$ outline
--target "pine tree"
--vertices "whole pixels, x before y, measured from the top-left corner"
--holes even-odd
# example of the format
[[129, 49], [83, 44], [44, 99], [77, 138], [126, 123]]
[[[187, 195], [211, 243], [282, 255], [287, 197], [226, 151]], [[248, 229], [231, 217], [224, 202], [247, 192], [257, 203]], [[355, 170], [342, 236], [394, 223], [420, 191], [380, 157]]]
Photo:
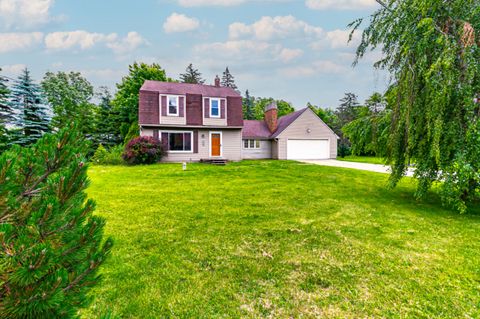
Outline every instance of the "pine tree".
[[338, 116], [342, 126], [354, 120], [357, 116], [357, 112], [359, 105], [360, 107], [357, 96], [353, 93], [345, 93], [345, 96], [339, 101], [341, 102], [336, 112]]
[[244, 109], [244, 119], [251, 120], [255, 119], [253, 107], [252, 98], [249, 93], [248, 88], [245, 93], [245, 98], [243, 99]]
[[228, 66], [227, 66], [222, 76], [221, 85], [225, 87], [229, 87], [235, 90], [237, 90], [237, 87], [234, 80], [234, 76], [230, 73]]
[[[13, 120], [14, 120], [13, 111], [9, 104], [8, 99], [10, 92], [7, 86], [7, 84], [8, 80], [4, 77], [0, 75], [0, 126], [4, 126], [3, 127], [7, 124], [12, 124]], [[2, 70], [0, 67], [0, 71]]]
[[96, 95], [99, 100], [98, 109], [96, 116], [96, 133], [95, 139], [98, 144], [102, 144], [107, 147], [112, 146], [118, 144], [122, 142], [122, 140], [120, 132], [120, 128], [116, 125], [119, 115], [117, 111], [113, 108], [112, 103], [112, 96], [110, 92], [107, 87], [100, 87]]
[[85, 159], [88, 146], [80, 133], [73, 126], [62, 130], [56, 135], [46, 134], [31, 147], [14, 146], [0, 157], [0, 244], [1, 250], [0, 297], [0, 318], [69, 318], [77, 316], [78, 309], [86, 306], [92, 298], [87, 295], [88, 290], [98, 281], [97, 271], [112, 247], [111, 239], [103, 240], [104, 219], [93, 214], [95, 203], [92, 199], [88, 199], [85, 190], [89, 184]]
[[180, 75], [180, 79], [182, 83], [203, 84], [204, 84], [205, 80], [203, 79], [201, 74], [198, 70], [194, 68], [192, 63], [190, 63], [187, 67], [185, 73], [181, 74]]
[[16, 125], [22, 129], [23, 135], [18, 143], [25, 145], [31, 144], [38, 140], [43, 134], [49, 131], [49, 120], [47, 114], [47, 109], [43, 102], [40, 86], [36, 85], [30, 75], [29, 69], [24, 69], [22, 73], [14, 83], [11, 90], [11, 104], [17, 114]]

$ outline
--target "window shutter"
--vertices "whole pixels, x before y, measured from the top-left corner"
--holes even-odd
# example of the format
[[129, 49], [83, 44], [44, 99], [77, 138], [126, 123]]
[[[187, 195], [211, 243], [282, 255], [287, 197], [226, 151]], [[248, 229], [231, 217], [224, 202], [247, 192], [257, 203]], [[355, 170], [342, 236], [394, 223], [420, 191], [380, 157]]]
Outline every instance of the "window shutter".
[[204, 116], [205, 118], [209, 118], [210, 116], [210, 100], [209, 98], [205, 98], [204, 101]]
[[226, 101], [223, 99], [221, 99], [221, 103], [220, 112], [221, 119], [225, 119], [226, 114], [225, 110], [226, 112]]
[[179, 97], [179, 115], [180, 117], [184, 117], [185, 115], [185, 98], [183, 97]]
[[153, 136], [155, 139], [159, 139], [159, 130], [158, 129], [154, 129], [153, 132]]
[[164, 149], [164, 151], [168, 151], [168, 133], [164, 132], [162, 132], [161, 135], [161, 139], [162, 145]]
[[193, 133], [193, 153], [198, 153], [198, 142], [199, 144], [198, 137], [198, 132], [196, 129]]
[[165, 96], [161, 96], [161, 115], [163, 116], [167, 116], [167, 97]]

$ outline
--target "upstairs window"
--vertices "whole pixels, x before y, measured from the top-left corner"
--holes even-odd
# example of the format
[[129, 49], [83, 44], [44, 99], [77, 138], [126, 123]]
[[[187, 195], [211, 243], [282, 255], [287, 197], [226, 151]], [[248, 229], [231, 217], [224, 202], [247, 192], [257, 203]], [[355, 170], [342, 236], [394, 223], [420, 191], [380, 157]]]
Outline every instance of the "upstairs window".
[[168, 96], [167, 99], [167, 104], [168, 102], [167, 109], [168, 109], [167, 114], [170, 116], [178, 116], [179, 114], [179, 101], [178, 96]]
[[259, 149], [260, 147], [260, 140], [246, 139], [242, 141], [244, 142], [244, 148], [247, 149]]
[[210, 99], [210, 117], [220, 117], [220, 99]]

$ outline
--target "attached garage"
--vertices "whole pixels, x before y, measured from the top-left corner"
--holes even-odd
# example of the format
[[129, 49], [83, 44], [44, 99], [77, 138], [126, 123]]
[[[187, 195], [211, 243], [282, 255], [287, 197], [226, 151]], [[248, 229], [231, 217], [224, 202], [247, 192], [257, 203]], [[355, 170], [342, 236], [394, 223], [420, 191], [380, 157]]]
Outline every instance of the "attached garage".
[[307, 160], [326, 159], [330, 159], [330, 144], [328, 139], [287, 139], [287, 159], [292, 160]]

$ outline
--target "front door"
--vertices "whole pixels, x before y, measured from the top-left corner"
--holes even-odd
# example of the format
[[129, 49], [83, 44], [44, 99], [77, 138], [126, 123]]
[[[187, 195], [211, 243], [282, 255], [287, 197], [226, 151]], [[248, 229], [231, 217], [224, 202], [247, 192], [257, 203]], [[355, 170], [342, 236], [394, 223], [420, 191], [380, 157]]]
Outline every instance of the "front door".
[[212, 133], [211, 136], [211, 156], [213, 157], [217, 157], [221, 156], [221, 134], [219, 133]]

